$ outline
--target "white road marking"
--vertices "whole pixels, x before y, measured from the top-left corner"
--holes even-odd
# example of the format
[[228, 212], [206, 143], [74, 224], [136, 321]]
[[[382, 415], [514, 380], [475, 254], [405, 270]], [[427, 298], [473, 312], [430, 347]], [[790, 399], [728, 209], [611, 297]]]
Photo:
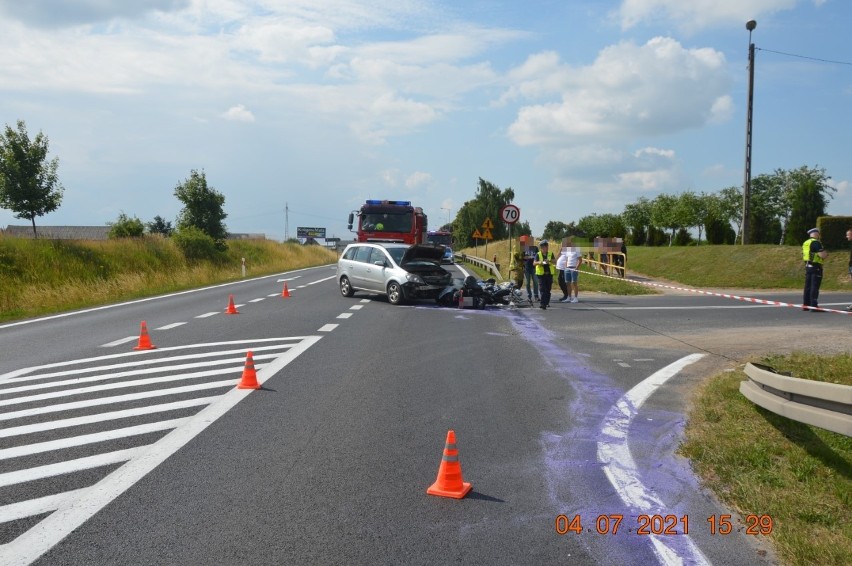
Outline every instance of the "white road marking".
[[308, 283], [302, 286], [303, 287], [309, 286], [335, 279], [337, 277], [334, 275], [329, 277], [321, 279], [316, 280]]
[[363, 305], [354, 305], [350, 307], [350, 310], [359, 310], [363, 308]]
[[[702, 358], [704, 354], [691, 354], [659, 370], [635, 386], [620, 398], [607, 414], [601, 432], [607, 439], [598, 441], [598, 459], [603, 465], [603, 471], [623, 502], [640, 513], [665, 513], [665, 505], [652, 490], [642, 484], [638, 470], [629, 449], [628, 438], [630, 424], [646, 400], [659, 388], [684, 368]], [[664, 540], [655, 535], [649, 535], [660, 564], [666, 565], [685, 564], [710, 565], [709, 561], [688, 535], [668, 538]]]
[[100, 347], [113, 347], [137, 340], [139, 336], [130, 336], [125, 338], [119, 339], [109, 343], [103, 345]]
[[370, 300], [365, 298], [360, 300], [361, 303], [368, 303], [372, 301]]
[[248, 302], [250, 303], [256, 303], [265, 300], [265, 297], [261, 297], [259, 298], [253, 299]]
[[[260, 343], [281, 342], [284, 341], [299, 342], [309, 338], [304, 336], [293, 336], [285, 338], [269, 338], [236, 340], [232, 341], [214, 342], [181, 346], [165, 347], [154, 350], [127, 352], [98, 356], [77, 360], [73, 363], [86, 364], [111, 359], [131, 357], [141, 357], [150, 356], [176, 350], [182, 350], [204, 348], [215, 346], [228, 346], [242, 344], [251, 346], [252, 351], [261, 350], [254, 345]], [[49, 364], [24, 368], [0, 375], [0, 384], [7, 380], [13, 379], [39, 370], [70, 365], [69, 362], [57, 362]], [[184, 359], [179, 356], [171, 359]], [[282, 347], [287, 347], [285, 342]], [[137, 364], [145, 362], [133, 362]], [[211, 355], [219, 355], [215, 353]]]
[[276, 281], [280, 283], [282, 282], [291, 281], [299, 278], [302, 276], [292, 276], [294, 277], [284, 278], [279, 279]]
[[32, 455], [78, 446], [140, 435], [177, 428], [188, 421], [188, 417], [117, 429], [101, 432], [20, 446], [0, 450], [0, 460]]
[[174, 323], [156, 328], [155, 330], [167, 330], [175, 328], [186, 324], [186, 322], [178, 322]]
[[266, 296], [271, 298], [274, 297], [278, 297], [282, 295], [279, 293], [273, 293]]
[[219, 396], [190, 399], [182, 401], [97, 414], [14, 427], [4, 429], [0, 429], [0, 438], [4, 438], [47, 431], [108, 421], [182, 409], [192, 407], [210, 404], [216, 400]]
[[622, 367], [627, 368], [631, 367], [628, 363], [622, 362], [617, 362], [618, 365]]
[[213, 311], [215, 312], [210, 312], [199, 315], [194, 318], [201, 319], [209, 317], [219, 314], [220, 314], [220, 311]]
[[[0, 523], [12, 521], [46, 513], [56, 510], [59, 506], [69, 501], [85, 495], [90, 488], [84, 488], [13, 504], [7, 505], [0, 507]], [[8, 562], [4, 562], [4, 564], [28, 564], [35, 560], [38, 556], [37, 554], [30, 559], [21, 558], [12, 563], [13, 558], [10, 557]], [[1, 546], [0, 548], [0, 558], [5, 555]]]
[[135, 401], [157, 397], [202, 391], [209, 389], [232, 387], [238, 383], [238, 377], [231, 379], [165, 389], [107, 397], [83, 401], [72, 402], [4, 413], [0, 414], [0, 421], [12, 420], [14, 419], [65, 411]]
[[[30, 564], [196, 436], [254, 390], [242, 390], [234, 387], [238, 379], [238, 372], [233, 379], [156, 391], [147, 391], [108, 398], [91, 399], [0, 414], [1, 421], [37, 414], [42, 414], [75, 408], [87, 409], [101, 405], [226, 386], [228, 391], [216, 397], [215, 401], [191, 416], [0, 450], [0, 459], [57, 450], [61, 454], [62, 448], [99, 443], [108, 439], [172, 429], [152, 444], [142, 447], [137, 453], [121, 452], [90, 456], [0, 475], [0, 481], [8, 484], [30, 480], [34, 477], [48, 477], [127, 461], [90, 487], [13, 503], [0, 507], [0, 523], [51, 513], [13, 541], [0, 546], [0, 564]], [[299, 342], [286, 344], [286, 350], [257, 371], [258, 382], [262, 385], [319, 340], [322, 336], [250, 340], [219, 343], [229, 345], [278, 341]], [[0, 385], [8, 385], [13, 379], [40, 370], [79, 365], [87, 360], [75, 360], [69, 362], [46, 364], [37, 368], [25, 368], [0, 376]], [[155, 352], [161, 361], [163, 351], [216, 346], [215, 343], [163, 349]], [[125, 411], [113, 411], [95, 419], [124, 418]], [[89, 358], [90, 363], [117, 359], [119, 354]], [[137, 352], [128, 352], [121, 356], [148, 362], [149, 358], [139, 357]], [[57, 425], [75, 426], [75, 419], [66, 419]], [[24, 434], [27, 429], [19, 426], [15, 431]]]
[[[94, 393], [111, 390], [152, 385], [219, 375], [240, 375], [245, 365], [241, 365], [213, 370], [179, 374], [160, 377], [118, 382], [88, 387], [70, 389], [21, 397], [17, 397], [0, 401], [0, 407], [45, 400]], [[255, 363], [256, 368], [262, 366]]]
[[353, 313], [341, 313], [335, 318], [342, 319], [347, 319], [351, 317]]
[[320, 332], [330, 332], [337, 328], [340, 325], [336, 324], [326, 324], [317, 330]]
[[134, 448], [120, 450], [53, 464], [46, 465], [8, 473], [0, 474], [0, 487], [8, 486], [71, 473], [128, 461], [140, 453], [145, 447], [141, 446]]
[[640, 362], [651, 362], [656, 360], [649, 358], [638, 358], [633, 360], [633, 361]]

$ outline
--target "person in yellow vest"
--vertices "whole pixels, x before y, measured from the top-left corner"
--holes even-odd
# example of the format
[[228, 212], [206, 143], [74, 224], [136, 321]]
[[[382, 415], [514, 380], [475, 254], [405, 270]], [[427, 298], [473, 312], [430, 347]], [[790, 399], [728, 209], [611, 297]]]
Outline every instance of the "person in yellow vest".
[[541, 240], [539, 244], [539, 249], [534, 262], [536, 275], [539, 283], [540, 305], [541, 309], [546, 310], [549, 305], [553, 277], [556, 271], [555, 264], [556, 259], [553, 253], [549, 251], [549, 245], [547, 240]]
[[803, 261], [805, 261], [805, 283], [803, 297], [803, 311], [809, 310], [816, 313], [825, 311], [818, 310], [818, 297], [823, 274], [823, 262], [829, 253], [824, 248], [819, 239], [820, 237], [819, 228], [813, 228], [808, 231], [809, 238], [803, 243], [802, 247]]

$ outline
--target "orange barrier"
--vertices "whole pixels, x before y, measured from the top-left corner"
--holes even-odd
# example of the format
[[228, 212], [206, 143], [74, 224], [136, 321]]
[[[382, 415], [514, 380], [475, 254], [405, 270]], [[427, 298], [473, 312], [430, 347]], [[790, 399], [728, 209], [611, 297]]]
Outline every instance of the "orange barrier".
[[257, 379], [253, 358], [253, 353], [249, 350], [247, 353], [245, 364], [240, 383], [238, 384], [238, 388], [243, 389], [260, 389], [261, 387]]
[[445, 497], [460, 499], [464, 497], [472, 488], [472, 484], [463, 482], [462, 472], [458, 456], [455, 434], [453, 430], [449, 430], [447, 436], [444, 450], [436, 481], [427, 490], [427, 494]]
[[229, 295], [229, 303], [227, 308], [225, 312], [227, 314], [239, 314], [239, 312], [236, 308], [234, 303], [234, 299], [233, 294]]
[[148, 332], [146, 322], [142, 320], [141, 325], [140, 334], [137, 346], [132, 349], [137, 350], [147, 350], [154, 349], [157, 347], [152, 345]]

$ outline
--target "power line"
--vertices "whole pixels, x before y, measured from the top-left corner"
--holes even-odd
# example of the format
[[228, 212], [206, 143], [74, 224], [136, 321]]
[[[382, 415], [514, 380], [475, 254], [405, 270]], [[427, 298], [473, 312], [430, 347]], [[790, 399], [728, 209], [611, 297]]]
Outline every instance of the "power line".
[[839, 61], [831, 60], [824, 59], [801, 55], [761, 48], [756, 47], [757, 50], [762, 51], [794, 57], [816, 61], [820, 62], [827, 63], [852, 66], [852, 63], [843, 61]]

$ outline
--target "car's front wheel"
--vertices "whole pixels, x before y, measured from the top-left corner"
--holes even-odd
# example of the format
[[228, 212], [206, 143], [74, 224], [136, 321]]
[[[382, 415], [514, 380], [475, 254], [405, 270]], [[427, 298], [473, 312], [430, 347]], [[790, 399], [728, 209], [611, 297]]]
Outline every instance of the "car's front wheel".
[[354, 295], [354, 291], [348, 278], [345, 276], [340, 279], [340, 291], [343, 297], [351, 297]]
[[404, 303], [404, 294], [402, 286], [398, 283], [392, 280], [387, 287], [387, 293], [389, 302], [394, 305], [398, 305]]

